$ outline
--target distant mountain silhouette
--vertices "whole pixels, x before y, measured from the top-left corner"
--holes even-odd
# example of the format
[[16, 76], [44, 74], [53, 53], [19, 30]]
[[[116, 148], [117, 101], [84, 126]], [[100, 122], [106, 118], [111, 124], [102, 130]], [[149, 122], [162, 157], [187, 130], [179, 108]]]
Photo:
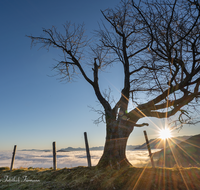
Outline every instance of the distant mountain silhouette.
[[[167, 140], [166, 143], [164, 144], [165, 141], [162, 140], [158, 138], [159, 139], [150, 139], [149, 142], [151, 149], [163, 149], [164, 147], [168, 147], [169, 145]], [[174, 141], [171, 143], [171, 147], [173, 143], [173, 145], [178, 144], [185, 140], [186, 140], [192, 136], [182, 136], [178, 137], [174, 137], [170, 138]], [[147, 149], [146, 141], [145, 143], [135, 148], [136, 149]]]
[[63, 148], [57, 151], [58, 152], [64, 152], [77, 151], [82, 151], [86, 149], [82, 148], [78, 147], [78, 148], [69, 147], [67, 148]]
[[140, 145], [127, 145], [126, 148], [126, 150], [136, 150], [134, 149]]
[[[78, 147], [78, 148], [69, 147], [67, 148], [63, 148], [57, 151], [58, 152], [64, 152], [79, 151], [85, 151], [85, 148]], [[39, 151], [46, 152], [50, 152], [53, 150], [47, 150], [31, 149], [23, 149], [20, 151]], [[104, 150], [104, 146], [100, 146], [98, 147], [91, 147], [90, 149], [91, 151], [100, 150]], [[133, 150], [139, 145], [127, 145], [126, 150]]]
[[[85, 148], [79, 148], [81, 147], [77, 148], [69, 147], [67, 148], [63, 148], [57, 151], [58, 152], [64, 152], [77, 151], [85, 151]], [[100, 147], [91, 147], [90, 150], [102, 150], [105, 148], [102, 146], [98, 146]]]
[[[163, 141], [159, 139], [153, 139], [149, 140], [149, 141], [151, 149], [163, 149], [164, 147]], [[147, 149], [147, 146], [145, 142], [144, 144], [140, 145], [127, 145], [126, 150], [134, 150], [143, 149]], [[85, 151], [85, 148], [78, 147], [78, 148], [69, 147], [67, 148], [63, 148], [57, 151], [58, 152], [63, 152], [80, 151]], [[181, 137], [172, 138], [175, 143], [171, 143], [174, 144], [170, 146], [175, 146], [175, 144], [178, 144], [187, 139], [191, 137], [192, 136], [179, 136]], [[31, 149], [24, 149], [20, 151], [39, 151], [50, 152], [53, 150], [47, 150]], [[100, 150], [104, 150], [104, 147], [102, 146], [98, 146], [100, 147], [91, 147], [90, 149], [91, 151]], [[168, 147], [168, 143], [166, 143], [166, 147]]]
[[185, 167], [193, 167], [200, 166], [200, 134], [198, 135], [193, 136], [177, 145], [170, 147], [172, 148], [169, 147], [162, 150], [153, 154], [153, 158], [156, 160], [155, 165], [160, 166], [164, 166], [164, 159], [165, 161], [165, 166], [168, 167], [180, 166]]
[[23, 149], [20, 151], [36, 151], [47, 152], [51, 152], [51, 150], [46, 150], [34, 149]]
[[[81, 147], [77, 148], [69, 147], [67, 148], [63, 148], [57, 151], [58, 152], [63, 152], [78, 151], [85, 151], [85, 148], [79, 148]], [[104, 150], [104, 147], [102, 146], [98, 146], [100, 147], [91, 147], [90, 149], [91, 151], [100, 150]], [[126, 150], [133, 150], [139, 145], [127, 145]]]

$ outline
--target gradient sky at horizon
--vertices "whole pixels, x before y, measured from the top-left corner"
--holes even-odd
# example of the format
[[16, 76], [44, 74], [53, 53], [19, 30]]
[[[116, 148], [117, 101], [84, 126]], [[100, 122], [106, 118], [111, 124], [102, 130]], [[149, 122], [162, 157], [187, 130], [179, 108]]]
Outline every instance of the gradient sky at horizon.
[[[57, 76], [52, 77], [57, 73], [51, 69], [56, 62], [63, 53], [53, 49], [48, 50], [43, 49], [38, 50], [40, 46], [31, 46], [31, 40], [25, 36], [30, 35], [39, 36], [42, 32], [42, 28], [51, 28], [53, 24], [55, 27], [62, 28], [62, 24], [68, 21], [79, 24], [85, 23], [86, 34], [90, 37], [94, 29], [98, 29], [98, 22], [100, 23], [103, 18], [100, 11], [109, 8], [113, 8], [118, 4], [119, 0], [76, 0], [72, 1], [66, 0], [61, 0], [57, 1], [53, 0], [23, 0], [17, 1], [11, 0], [9, 1], [0, 1], [0, 21], [1, 25], [0, 34], [0, 125], [1, 132], [0, 144], [0, 150], [12, 150], [15, 144], [21, 149], [51, 149], [53, 141], [56, 141], [58, 149], [69, 147], [84, 147], [84, 142], [83, 133], [87, 131], [90, 146], [104, 146], [106, 125], [102, 123], [97, 126], [92, 122], [99, 116], [87, 106], [97, 107], [98, 103], [92, 88], [82, 77], [77, 78], [76, 82], [68, 83], [59, 81]], [[115, 98], [119, 97], [122, 86], [122, 71], [119, 65], [117, 65], [102, 76], [101, 81], [101, 86], [105, 89], [111, 87]], [[144, 143], [143, 129], [147, 131], [150, 139], [159, 136], [154, 125], [151, 121], [149, 127], [139, 128], [135, 128], [129, 139], [128, 144], [135, 145]], [[199, 133], [199, 123], [195, 126], [185, 126], [179, 133], [175, 132], [174, 136], [193, 135]], [[151, 119], [156, 125], [160, 126], [164, 123], [163, 120]], [[147, 119], [143, 119], [139, 122], [150, 122]]]

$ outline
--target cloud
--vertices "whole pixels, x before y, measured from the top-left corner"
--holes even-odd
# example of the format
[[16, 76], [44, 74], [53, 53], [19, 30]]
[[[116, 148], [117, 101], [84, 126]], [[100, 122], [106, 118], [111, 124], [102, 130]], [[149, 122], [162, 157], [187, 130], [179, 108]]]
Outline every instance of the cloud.
[[[52, 152], [30, 151], [18, 151], [17, 150], [14, 164], [14, 168], [25, 167], [39, 167], [48, 168], [53, 167], [53, 156]], [[68, 168], [80, 166], [87, 166], [87, 159], [86, 152], [84, 151], [73, 151], [71, 152], [57, 152], [57, 167], [60, 168], [68, 167]], [[137, 167], [146, 165], [150, 161], [147, 150], [135, 150], [131, 151], [127, 150], [126, 153], [128, 159], [132, 165]], [[5, 151], [1, 151], [3, 152], [0, 152], [0, 167], [4, 167], [6, 166], [10, 167], [12, 155], [12, 152]], [[104, 151], [100, 150], [98, 151], [90, 151], [92, 165], [94, 166], [99, 163], [98, 162]], [[151, 151], [155, 153], [155, 150]]]

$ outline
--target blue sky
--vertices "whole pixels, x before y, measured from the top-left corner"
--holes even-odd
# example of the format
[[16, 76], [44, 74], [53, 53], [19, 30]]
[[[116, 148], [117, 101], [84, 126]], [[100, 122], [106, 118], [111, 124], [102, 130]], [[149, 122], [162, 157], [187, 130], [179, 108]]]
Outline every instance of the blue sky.
[[[83, 133], [87, 130], [90, 146], [100, 146], [104, 145], [105, 137], [105, 124], [94, 125], [93, 121], [99, 116], [87, 106], [96, 107], [98, 104], [92, 88], [80, 76], [74, 83], [59, 82], [58, 77], [50, 77], [56, 74], [51, 67], [57, 62], [53, 59], [59, 60], [59, 56], [63, 53], [52, 49], [48, 51], [37, 46], [30, 48], [31, 40], [25, 36], [30, 35], [39, 36], [42, 32], [42, 28], [51, 28], [53, 25], [59, 28], [67, 21], [80, 24], [85, 23], [86, 33], [88, 36], [92, 35], [93, 30], [98, 29], [98, 24], [103, 18], [100, 11], [110, 7], [111, 8], [118, 4], [118, 0], [72, 0], [61, 0], [57, 1], [53, 0], [33, 0], [23, 0], [17, 1], [11, 0], [9, 1], [0, 1], [0, 21], [1, 25], [0, 32], [0, 125], [1, 132], [0, 144], [0, 150], [11, 150], [16, 143], [19, 149], [30, 149], [34, 148], [41, 149], [52, 149], [52, 141], [56, 141], [58, 149], [70, 146], [77, 147], [84, 147]], [[101, 86], [105, 89], [109, 86], [113, 87], [113, 95], [116, 99], [120, 94], [122, 79], [121, 69], [118, 66], [104, 74], [101, 80]], [[129, 139], [128, 144], [136, 145], [144, 142], [143, 130], [147, 130], [150, 138], [154, 138], [158, 135], [155, 131], [156, 128], [151, 122], [149, 127], [140, 128], [134, 129]], [[190, 135], [199, 133], [199, 125], [195, 126], [186, 127], [176, 135]], [[153, 120], [157, 125], [161, 126], [161, 121], [157, 120]]]

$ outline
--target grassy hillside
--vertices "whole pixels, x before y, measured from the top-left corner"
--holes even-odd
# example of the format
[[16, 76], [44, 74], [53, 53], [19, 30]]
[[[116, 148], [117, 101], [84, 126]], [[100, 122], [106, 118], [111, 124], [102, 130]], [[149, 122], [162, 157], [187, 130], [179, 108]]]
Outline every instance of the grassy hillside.
[[43, 190], [50, 189], [64, 189], [68, 190], [72, 189], [77, 190], [112, 190], [110, 189], [119, 190], [159, 190], [163, 189], [168, 190], [183, 190], [187, 189], [192, 190], [198, 190], [200, 186], [200, 168], [180, 168], [182, 169], [174, 168], [164, 168], [154, 168], [156, 169], [148, 168], [128, 168], [119, 170], [105, 169], [99, 169], [95, 167], [87, 168], [89, 167], [77, 167], [70, 169], [66, 168], [55, 171], [51, 169], [33, 168], [23, 168], [17, 169], [11, 172], [10, 173], [9, 168], [0, 168], [0, 189], [16, 190], [21, 189], [39, 189]]
[[[156, 139], [150, 139], [149, 142], [151, 149], [162, 149], [169, 146], [168, 142], [164, 143], [164, 141], [158, 138]], [[174, 137], [170, 138], [173, 140], [170, 144], [170, 146], [175, 146], [177, 144], [181, 143], [181, 142], [186, 140], [192, 136], [180, 136], [178, 137]], [[145, 143], [141, 145], [136, 147], [135, 149], [147, 149], [147, 147], [146, 143]]]
[[177, 164], [180, 166], [186, 167], [190, 166], [195, 167], [197, 166], [198, 168], [200, 165], [200, 148], [199, 144], [200, 140], [200, 135], [195, 135], [177, 145], [170, 147], [167, 148], [153, 154], [153, 157], [157, 159], [157, 161], [156, 165], [159, 166], [163, 166], [164, 161], [165, 162], [165, 166], [168, 167], [172, 167]]

